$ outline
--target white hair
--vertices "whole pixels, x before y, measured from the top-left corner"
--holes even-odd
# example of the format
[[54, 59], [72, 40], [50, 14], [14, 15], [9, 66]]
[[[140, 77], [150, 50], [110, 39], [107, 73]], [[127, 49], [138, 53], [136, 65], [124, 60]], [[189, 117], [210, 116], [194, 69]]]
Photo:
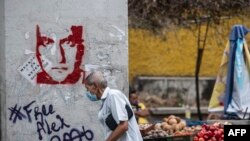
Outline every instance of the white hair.
[[107, 81], [104, 76], [102, 72], [98, 71], [94, 71], [92, 72], [86, 77], [85, 81], [87, 85], [95, 85], [99, 86], [103, 88], [106, 88], [107, 86]]

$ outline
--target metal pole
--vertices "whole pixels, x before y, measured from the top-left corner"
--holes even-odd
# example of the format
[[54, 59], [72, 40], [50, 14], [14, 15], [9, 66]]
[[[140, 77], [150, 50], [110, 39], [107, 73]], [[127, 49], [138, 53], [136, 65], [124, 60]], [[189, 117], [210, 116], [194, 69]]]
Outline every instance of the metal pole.
[[[203, 52], [205, 47], [207, 36], [210, 20], [208, 18], [207, 22], [205, 34], [203, 40], [201, 38], [201, 23], [202, 22], [198, 21], [198, 32], [197, 49], [197, 57], [196, 61], [195, 76], [195, 80], [196, 96], [197, 111], [199, 119], [200, 120], [202, 120], [202, 114], [200, 108], [200, 102], [199, 85], [199, 77], [200, 67], [202, 62]], [[202, 46], [201, 47], [201, 42], [203, 42]]]

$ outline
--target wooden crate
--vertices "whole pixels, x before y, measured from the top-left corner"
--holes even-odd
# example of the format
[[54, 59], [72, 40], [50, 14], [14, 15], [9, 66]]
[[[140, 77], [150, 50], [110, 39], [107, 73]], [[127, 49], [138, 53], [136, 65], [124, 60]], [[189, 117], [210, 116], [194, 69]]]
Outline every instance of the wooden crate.
[[167, 137], [167, 141], [193, 141], [193, 136], [189, 135], [187, 136], [179, 136]]
[[144, 141], [193, 141], [193, 135], [190, 135], [186, 136], [171, 136], [163, 138], [148, 139], [144, 139]]

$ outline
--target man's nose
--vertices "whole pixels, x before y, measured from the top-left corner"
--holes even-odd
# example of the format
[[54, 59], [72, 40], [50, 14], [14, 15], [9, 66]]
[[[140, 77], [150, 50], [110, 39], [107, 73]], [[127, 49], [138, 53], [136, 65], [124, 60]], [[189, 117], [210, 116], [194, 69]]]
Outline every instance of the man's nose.
[[60, 62], [61, 64], [65, 64], [66, 62], [65, 53], [62, 43], [62, 42], [60, 39], [59, 46], [59, 52], [58, 53], [60, 58]]

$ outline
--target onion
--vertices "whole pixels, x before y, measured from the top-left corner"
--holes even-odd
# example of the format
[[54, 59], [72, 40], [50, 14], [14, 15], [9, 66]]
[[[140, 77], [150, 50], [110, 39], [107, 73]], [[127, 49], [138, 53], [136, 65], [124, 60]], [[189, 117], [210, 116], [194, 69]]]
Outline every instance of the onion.
[[174, 118], [172, 118], [168, 120], [168, 123], [171, 125], [177, 124], [177, 120]]
[[156, 123], [154, 127], [154, 129], [158, 129], [161, 130], [162, 128], [161, 127], [161, 123]]
[[163, 126], [163, 130], [165, 130], [166, 131], [171, 129], [171, 126], [167, 124], [164, 124]]
[[[182, 129], [182, 125], [178, 124], [176, 124], [175, 129], [175, 131], [180, 131]], [[174, 126], [174, 125], [173, 124], [173, 126]]]
[[181, 129], [185, 128], [186, 126], [186, 122], [185, 121], [181, 121], [179, 124]]
[[172, 118], [176, 118], [175, 115], [171, 115], [167, 118], [171, 119]]
[[166, 122], [170, 119], [167, 118], [163, 118], [163, 121]]

